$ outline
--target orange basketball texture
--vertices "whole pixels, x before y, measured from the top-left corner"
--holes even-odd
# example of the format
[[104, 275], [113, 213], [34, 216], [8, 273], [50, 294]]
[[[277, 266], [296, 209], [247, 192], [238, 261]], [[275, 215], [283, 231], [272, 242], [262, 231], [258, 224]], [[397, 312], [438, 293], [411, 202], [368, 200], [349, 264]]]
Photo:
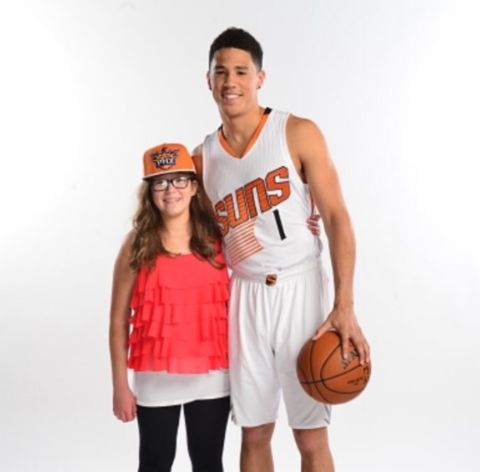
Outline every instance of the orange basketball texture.
[[328, 404], [337, 404], [349, 401], [359, 395], [365, 389], [370, 377], [371, 363], [361, 366], [358, 353], [350, 342], [347, 359], [343, 359], [341, 353], [341, 337], [334, 331], [328, 331], [317, 340], [308, 340], [300, 351], [297, 362], [297, 374], [300, 382], [306, 393], [316, 400]]

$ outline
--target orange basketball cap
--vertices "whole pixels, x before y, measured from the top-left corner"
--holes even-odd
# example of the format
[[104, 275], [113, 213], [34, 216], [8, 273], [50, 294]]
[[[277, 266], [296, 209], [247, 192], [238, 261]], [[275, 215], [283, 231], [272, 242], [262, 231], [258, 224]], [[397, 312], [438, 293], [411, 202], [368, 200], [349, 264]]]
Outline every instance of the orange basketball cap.
[[182, 144], [174, 143], [164, 143], [147, 150], [144, 154], [143, 162], [144, 164], [144, 180], [158, 175], [176, 172], [190, 172], [197, 173], [191, 156], [187, 149]]

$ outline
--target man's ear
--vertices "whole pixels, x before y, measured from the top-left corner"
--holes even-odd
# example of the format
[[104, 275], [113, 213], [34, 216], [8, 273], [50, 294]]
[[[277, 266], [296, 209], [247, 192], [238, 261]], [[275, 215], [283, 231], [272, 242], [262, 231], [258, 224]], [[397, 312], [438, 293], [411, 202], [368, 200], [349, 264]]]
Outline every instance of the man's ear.
[[212, 90], [212, 88], [210, 78], [210, 71], [207, 71], [206, 76], [207, 81], [207, 85], [210, 91]]
[[265, 71], [263, 70], [261, 70], [258, 74], [257, 89], [260, 89], [263, 85], [266, 75]]

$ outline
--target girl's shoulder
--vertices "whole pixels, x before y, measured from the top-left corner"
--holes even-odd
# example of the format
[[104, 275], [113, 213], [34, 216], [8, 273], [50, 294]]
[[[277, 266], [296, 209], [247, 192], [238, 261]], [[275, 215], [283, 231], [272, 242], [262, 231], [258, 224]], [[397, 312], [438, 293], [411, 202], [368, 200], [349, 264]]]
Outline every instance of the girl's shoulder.
[[217, 253], [220, 254], [220, 253], [223, 254], [222, 241], [221, 239], [218, 239], [214, 241], [214, 246]]

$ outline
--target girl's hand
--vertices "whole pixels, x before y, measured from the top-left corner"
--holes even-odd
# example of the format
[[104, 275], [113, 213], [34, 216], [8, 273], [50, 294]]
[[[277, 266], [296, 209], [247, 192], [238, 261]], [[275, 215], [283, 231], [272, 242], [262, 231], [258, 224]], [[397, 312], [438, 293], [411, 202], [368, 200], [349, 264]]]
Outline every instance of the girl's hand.
[[121, 389], [114, 390], [113, 399], [113, 412], [116, 417], [120, 420], [124, 422], [128, 422], [134, 420], [136, 416], [136, 398], [128, 386]]
[[320, 234], [320, 225], [319, 221], [320, 219], [320, 215], [318, 214], [312, 214], [307, 220], [307, 226], [310, 232], [315, 236], [319, 236]]

